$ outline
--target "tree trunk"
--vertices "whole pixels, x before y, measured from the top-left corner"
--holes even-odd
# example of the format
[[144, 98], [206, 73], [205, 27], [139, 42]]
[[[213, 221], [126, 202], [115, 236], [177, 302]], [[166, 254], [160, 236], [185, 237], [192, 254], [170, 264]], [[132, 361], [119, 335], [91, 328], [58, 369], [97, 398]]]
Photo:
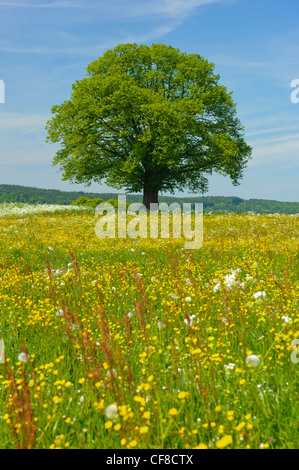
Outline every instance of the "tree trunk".
[[[158, 190], [155, 190], [148, 187], [144, 186], [143, 199], [143, 203], [148, 210], [157, 210], [158, 208]], [[152, 203], [152, 207], [150, 206]]]

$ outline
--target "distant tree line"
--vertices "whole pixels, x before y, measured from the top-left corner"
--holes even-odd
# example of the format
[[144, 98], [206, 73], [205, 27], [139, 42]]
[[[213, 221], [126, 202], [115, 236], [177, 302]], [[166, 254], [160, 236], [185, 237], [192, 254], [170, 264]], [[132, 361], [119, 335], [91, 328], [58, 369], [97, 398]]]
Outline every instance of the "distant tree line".
[[[80, 196], [80, 197], [71, 203], [71, 205], [77, 206], [81, 206], [95, 208], [100, 204], [103, 203], [108, 203], [112, 205], [115, 209], [118, 209], [118, 199], [105, 199], [105, 200], [101, 198], [91, 198], [84, 196]], [[129, 207], [129, 203], [126, 203], [126, 205], [122, 205], [124, 209]]]
[[[111, 200], [117, 200], [119, 194], [113, 193], [90, 193], [81, 191], [65, 191], [45, 189], [15, 185], [3, 185], [0, 185], [0, 203], [58, 204], [65, 205], [75, 204], [79, 198], [83, 198], [84, 204], [94, 208], [100, 202], [111, 202]], [[270, 213], [290, 214], [299, 213], [299, 202], [283, 202], [271, 200], [255, 199], [246, 200], [238, 197], [210, 196], [203, 196], [179, 198], [175, 197], [161, 195], [159, 202], [165, 202], [170, 205], [173, 201], [181, 204], [188, 202], [192, 204], [193, 209], [196, 202], [203, 202], [204, 212], [223, 212], [244, 213], [251, 212], [263, 214]], [[128, 204], [135, 202], [142, 202], [142, 194], [126, 194], [126, 200]]]

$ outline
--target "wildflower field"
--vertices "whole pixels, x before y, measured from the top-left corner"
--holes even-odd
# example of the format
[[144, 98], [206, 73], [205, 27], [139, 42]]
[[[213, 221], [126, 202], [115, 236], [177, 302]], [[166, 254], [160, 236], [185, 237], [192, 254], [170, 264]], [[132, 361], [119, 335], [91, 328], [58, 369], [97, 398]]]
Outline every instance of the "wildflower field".
[[59, 448], [136, 449], [298, 448], [299, 409], [298, 404], [299, 348], [299, 215], [204, 215], [203, 247], [196, 250], [185, 250], [183, 239], [99, 239], [95, 233], [96, 218], [93, 211], [74, 210], [53, 212], [25, 210], [14, 212], [7, 207], [0, 217], [0, 336], [3, 348], [0, 366], [0, 448], [55, 449]]

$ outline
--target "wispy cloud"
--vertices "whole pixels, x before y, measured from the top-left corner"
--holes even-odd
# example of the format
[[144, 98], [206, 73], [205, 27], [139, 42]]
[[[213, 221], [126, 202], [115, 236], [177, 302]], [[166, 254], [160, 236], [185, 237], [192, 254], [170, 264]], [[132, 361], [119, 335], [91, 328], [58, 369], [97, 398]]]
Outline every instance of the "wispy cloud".
[[39, 132], [40, 130], [45, 128], [45, 124], [50, 116], [45, 114], [32, 114], [24, 113], [6, 112], [2, 111], [4, 112], [0, 112], [0, 137], [3, 132], [18, 131], [19, 135], [28, 133]]
[[[0, 2], [0, 6], [3, 6], [13, 8], [32, 8], [36, 9], [51, 8], [88, 8], [88, 4], [89, 3], [80, 1], [78, 2], [71, 0], [73, 1], [57, 1], [45, 3], [38, 2], [30, 2], [32, 3], [24, 2]], [[95, 8], [95, 4], [90, 7]]]
[[275, 137], [269, 138], [265, 138], [261, 140], [258, 141], [258, 145], [261, 146], [266, 146], [273, 145], [279, 142], [279, 143], [283, 143], [283, 142], [287, 143], [291, 143], [293, 141], [297, 141], [295, 142], [299, 143], [299, 133], [294, 133], [296, 134], [285, 134]]
[[298, 167], [299, 139], [299, 117], [296, 113], [294, 108], [289, 112], [274, 112], [270, 115], [269, 110], [259, 110], [260, 118], [247, 118], [246, 135], [246, 139], [253, 149], [253, 157], [249, 163], [249, 167], [259, 167], [263, 166], [276, 167], [282, 167], [286, 165], [290, 168]]
[[[177, 25], [172, 23], [171, 25], [162, 25], [148, 30], [143, 33], [125, 33], [103, 41], [96, 44], [86, 45], [77, 45], [61, 47], [61, 43], [56, 46], [31, 46], [25, 47], [8, 43], [0, 44], [0, 50], [4, 52], [27, 54], [53, 54], [62, 55], [69, 54], [79, 56], [94, 56], [101, 53], [107, 49], [112, 48], [121, 43], [142, 43], [161, 38], [172, 31]], [[73, 41], [78, 43], [79, 39], [77, 37], [77, 41]]]
[[224, 2], [229, 0], [149, 0], [147, 1], [133, 0], [125, 2], [122, 0], [110, 0], [109, 2], [102, 0], [62, 0], [46, 2], [35, 1], [27, 2], [0, 1], [0, 6], [15, 8], [53, 9], [71, 9], [78, 8], [80, 9], [109, 10], [113, 11], [114, 15], [123, 14], [126, 12], [130, 16], [154, 14], [164, 14], [174, 16], [180, 16], [185, 13], [192, 11], [198, 7], [218, 2]]
[[[237, 104], [238, 116], [245, 127], [245, 139], [253, 148], [253, 156], [246, 171], [240, 191], [246, 191], [248, 197], [271, 195], [280, 187], [280, 200], [283, 195], [283, 185], [275, 186], [280, 180], [284, 168], [289, 169], [290, 180], [298, 175], [299, 131], [299, 106], [290, 102], [290, 81], [298, 77], [298, 54], [296, 49], [299, 38], [291, 3], [283, 0], [271, 0], [271, 13], [257, 0], [8, 0], [0, 0], [0, 14], [1, 18], [0, 41], [1, 61], [0, 78], [4, 80], [7, 90], [6, 103], [0, 107], [0, 138], [2, 177], [14, 182], [40, 181], [41, 172], [47, 171], [55, 151], [55, 145], [45, 145], [45, 124], [49, 117], [48, 113], [52, 105], [69, 97], [72, 83], [84, 75], [86, 64], [120, 43], [149, 44], [153, 42], [162, 42], [172, 44], [182, 50], [198, 52], [215, 64], [215, 70]], [[56, 187], [60, 178], [55, 170], [44, 179], [43, 185]], [[213, 187], [216, 194], [225, 190], [224, 178]], [[293, 189], [286, 184], [286, 193], [298, 196], [298, 189], [294, 183]], [[235, 195], [235, 188], [227, 183], [227, 192]], [[13, 169], [9, 177], [9, 167]]]
[[248, 132], [246, 132], [246, 136], [247, 138], [251, 137], [255, 137], [262, 136], [266, 134], [277, 134], [285, 132], [296, 131], [298, 131], [299, 125], [298, 127], [298, 122], [297, 125], [291, 126], [266, 128]]
[[135, 16], [154, 16], [158, 15], [162, 17], [174, 18], [178, 18], [182, 19], [191, 14], [198, 8], [214, 3], [227, 3], [229, 0], [151, 0], [146, 2], [135, 1], [125, 4], [121, 1], [117, 1], [119, 10], [122, 15]]
[[[227, 46], [218, 45], [218, 52], [211, 53], [211, 58], [217, 66], [225, 67], [232, 72], [236, 80], [248, 81], [249, 76], [254, 77], [254, 80], [275, 80], [276, 85], [284, 87], [294, 78], [298, 77], [298, 57], [297, 46], [299, 39], [298, 31], [290, 31], [288, 32], [282, 32], [271, 35], [271, 41], [268, 39], [261, 42], [260, 38], [252, 38], [252, 44], [247, 47], [246, 54], [244, 54], [244, 44], [241, 48], [235, 47], [234, 52], [228, 51]], [[238, 72], [236, 77], [236, 71]]]
[[[45, 26], [44, 32], [31, 27], [28, 31], [28, 40], [24, 42], [24, 37], [17, 39], [8, 40], [4, 37], [0, 42], [0, 50], [9, 53], [46, 54], [67, 54], [93, 56], [120, 43], [134, 42], [139, 43], [158, 39], [170, 33], [179, 27], [186, 18], [199, 8], [214, 3], [224, 3], [229, 0], [149, 0], [145, 1], [135, 0], [124, 2], [123, 0], [97, 1], [90, 0], [86, 1], [81, 0], [75, 1], [60, 0], [51, 2], [40, 2], [36, 1], [28, 2], [0, 2], [0, 8], [6, 6], [8, 11], [13, 8], [44, 9], [59, 10], [69, 9], [70, 16], [69, 21], [75, 21], [79, 24], [86, 15], [90, 22], [90, 10], [96, 10], [94, 21], [101, 14], [101, 22], [104, 18], [111, 23], [111, 33], [106, 35], [102, 41], [96, 42], [90, 38], [86, 45], [86, 37], [82, 38], [79, 32], [73, 34], [72, 41], [61, 40], [61, 31], [57, 27], [53, 30], [47, 17], [43, 15]], [[119, 20], [135, 22], [136, 27], [132, 30], [131, 26], [127, 31], [123, 28], [119, 31], [118, 24]], [[62, 20], [59, 28], [64, 28], [66, 23]], [[83, 12], [77, 13], [80, 8]], [[100, 30], [97, 36], [102, 35]]]
[[297, 137], [290, 140], [281, 140], [281, 142], [273, 140], [273, 142], [264, 143], [264, 145], [254, 145], [253, 157], [248, 166], [251, 167], [256, 167], [267, 166], [270, 168], [278, 167], [281, 168], [285, 167], [297, 169], [298, 167], [299, 139], [297, 134]]

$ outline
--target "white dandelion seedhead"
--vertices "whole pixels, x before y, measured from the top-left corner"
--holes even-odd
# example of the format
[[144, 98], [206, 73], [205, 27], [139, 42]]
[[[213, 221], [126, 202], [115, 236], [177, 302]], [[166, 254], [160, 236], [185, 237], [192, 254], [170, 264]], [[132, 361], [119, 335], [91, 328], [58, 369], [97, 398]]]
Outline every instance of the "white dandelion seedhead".
[[64, 311], [62, 309], [58, 309], [55, 314], [56, 314], [56, 316], [60, 317], [64, 315]]
[[18, 359], [20, 362], [27, 363], [29, 361], [29, 357], [30, 357], [28, 353], [24, 352], [21, 352], [18, 357]]
[[107, 375], [108, 378], [115, 377], [113, 378], [117, 377], [117, 373], [115, 369], [110, 370], [112, 371], [108, 370], [106, 375]]
[[253, 367], [257, 367], [260, 363], [260, 358], [256, 355], [251, 355], [247, 356], [246, 360], [246, 364], [247, 364]]
[[113, 419], [118, 412], [118, 408], [116, 404], [112, 404], [106, 407], [105, 414], [107, 418], [112, 419]]

